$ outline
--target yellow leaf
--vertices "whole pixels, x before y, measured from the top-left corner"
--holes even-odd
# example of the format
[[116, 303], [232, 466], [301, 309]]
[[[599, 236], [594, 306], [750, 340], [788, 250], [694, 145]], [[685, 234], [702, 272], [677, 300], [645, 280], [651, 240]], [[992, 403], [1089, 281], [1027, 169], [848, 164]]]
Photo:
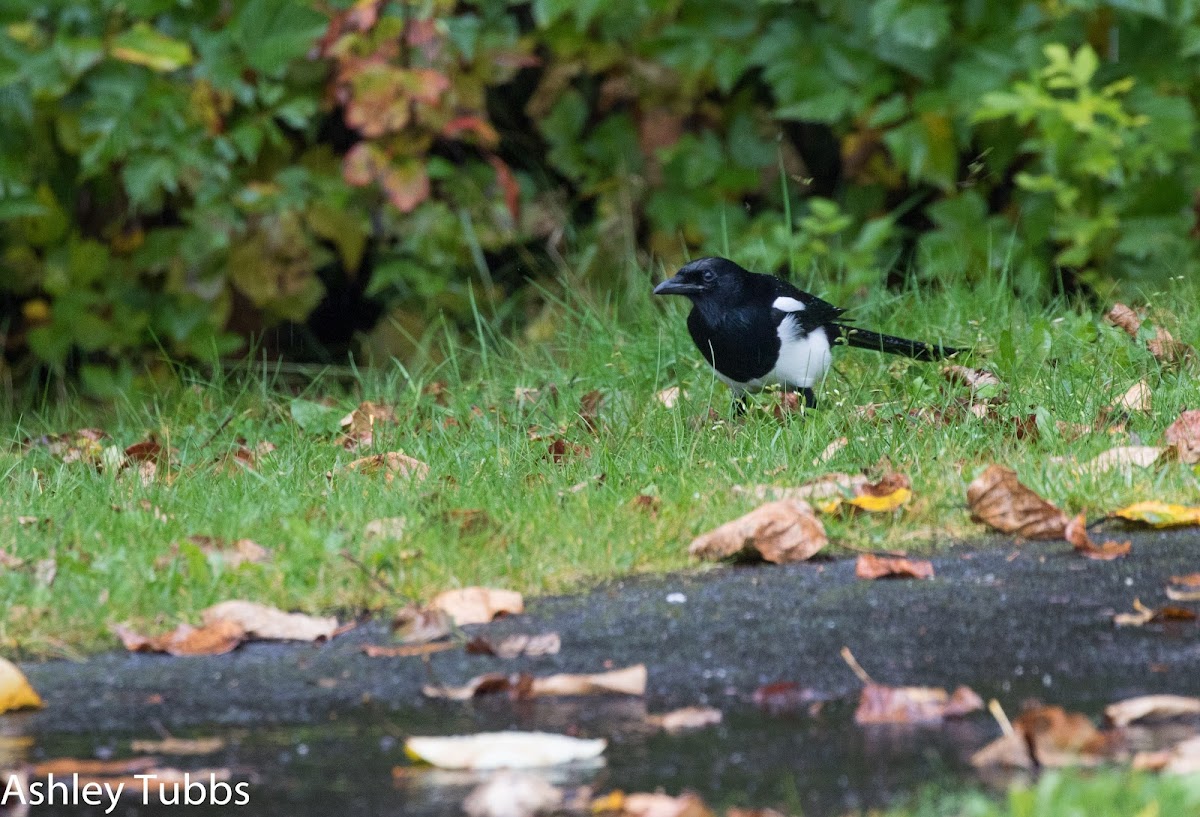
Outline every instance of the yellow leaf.
[[1200, 507], [1191, 507], [1167, 503], [1155, 500], [1139, 502], [1115, 512], [1111, 515], [1134, 521], [1144, 522], [1156, 527], [1165, 527], [1179, 525], [1200, 525]]
[[850, 504], [864, 511], [873, 512], [887, 512], [894, 511], [910, 501], [913, 492], [907, 488], [899, 488], [894, 491], [883, 496], [874, 496], [867, 494], [861, 495], [846, 501]]
[[43, 704], [42, 700], [29, 684], [22, 672], [13, 663], [0, 657], [0, 713], [25, 708], [41, 708]]

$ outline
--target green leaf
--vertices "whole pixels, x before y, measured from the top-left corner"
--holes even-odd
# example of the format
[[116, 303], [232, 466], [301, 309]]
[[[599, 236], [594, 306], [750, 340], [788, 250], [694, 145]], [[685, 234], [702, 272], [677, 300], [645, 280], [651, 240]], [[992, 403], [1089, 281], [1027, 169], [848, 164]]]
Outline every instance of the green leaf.
[[241, 48], [249, 65], [259, 71], [271, 76], [280, 75], [290, 62], [303, 56], [315, 45], [317, 40], [326, 30], [328, 22], [325, 16], [314, 10], [307, 4], [295, 3], [290, 0], [247, 0], [229, 23], [231, 35]]
[[129, 63], [146, 66], [158, 72], [170, 72], [189, 65], [194, 61], [191, 46], [187, 43], [161, 33], [142, 20], [115, 38], [110, 47], [110, 53], [113, 58]]
[[292, 418], [301, 429], [307, 433], [322, 434], [335, 434], [340, 428], [340, 412], [335, 408], [300, 398], [291, 400], [289, 411]]

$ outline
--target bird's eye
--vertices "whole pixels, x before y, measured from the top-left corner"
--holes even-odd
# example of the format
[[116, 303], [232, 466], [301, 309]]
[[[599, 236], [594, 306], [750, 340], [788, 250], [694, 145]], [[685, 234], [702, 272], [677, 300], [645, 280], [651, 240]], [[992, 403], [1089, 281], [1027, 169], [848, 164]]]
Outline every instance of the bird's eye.
[[703, 274], [703, 281], [706, 283], [710, 283], [714, 281], [717, 277], [716, 273], [712, 270], [706, 270]]

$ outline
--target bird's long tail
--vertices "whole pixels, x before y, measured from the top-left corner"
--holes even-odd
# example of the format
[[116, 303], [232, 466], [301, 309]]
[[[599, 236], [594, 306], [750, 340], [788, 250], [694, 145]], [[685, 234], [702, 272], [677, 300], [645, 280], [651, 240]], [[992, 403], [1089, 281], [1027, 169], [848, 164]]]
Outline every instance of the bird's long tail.
[[899, 355], [923, 361], [939, 360], [956, 354], [963, 350], [959, 348], [896, 337], [844, 325], [838, 323], [841, 339], [850, 346]]

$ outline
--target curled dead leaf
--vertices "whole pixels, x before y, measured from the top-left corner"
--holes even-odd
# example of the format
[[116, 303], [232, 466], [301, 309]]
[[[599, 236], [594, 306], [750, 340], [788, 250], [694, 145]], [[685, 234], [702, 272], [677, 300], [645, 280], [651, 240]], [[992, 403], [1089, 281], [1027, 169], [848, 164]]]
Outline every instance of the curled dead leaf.
[[522, 594], [514, 591], [482, 587], [468, 587], [459, 589], [444, 591], [433, 598], [428, 606], [432, 609], [440, 610], [448, 614], [456, 626], [486, 623], [500, 616], [520, 614], [524, 611]]
[[466, 653], [489, 655], [504, 659], [512, 659], [520, 656], [535, 657], [557, 654], [561, 648], [561, 639], [558, 633], [551, 632], [537, 635], [523, 634], [514, 634], [494, 643], [482, 635], [472, 638], [465, 646]]
[[647, 675], [646, 666], [639, 664], [627, 668], [592, 674], [556, 674], [537, 678], [527, 673], [489, 673], [472, 678], [463, 686], [446, 686], [426, 685], [422, 691], [426, 697], [461, 701], [488, 694], [505, 693], [516, 700], [535, 697], [584, 696], [616, 694], [641, 696], [645, 694]]
[[1164, 431], [1164, 438], [1168, 445], [1174, 448], [1179, 460], [1186, 464], [1195, 464], [1200, 462], [1200, 410], [1186, 410]]
[[932, 578], [935, 573], [931, 562], [927, 560], [910, 560], [906, 558], [878, 556], [873, 554], [864, 554], [859, 556], [856, 562], [855, 574], [857, 578], [871, 580], [887, 577], [898, 577], [923, 579]]
[[421, 481], [429, 475], [429, 465], [398, 451], [372, 455], [353, 460], [345, 466], [345, 470], [354, 471], [371, 476], [382, 474], [389, 483], [398, 477]]
[[942, 368], [942, 374], [949, 382], [967, 386], [970, 390], [972, 397], [986, 400], [1000, 397], [1003, 392], [1003, 385], [998, 376], [989, 371], [958, 365], [950, 365]]
[[1022, 713], [1012, 724], [1013, 734], [1000, 737], [974, 754], [970, 762], [978, 768], [995, 766], [1060, 768], [1066, 766], [1092, 766], [1103, 762], [1111, 755], [1116, 743], [1116, 735], [1099, 731], [1085, 715], [1070, 713], [1058, 706], [1035, 706]]
[[1019, 482], [1015, 472], [1003, 466], [991, 465], [968, 486], [967, 497], [973, 518], [1005, 533], [1013, 533], [1031, 539], [1062, 539], [1068, 519], [1062, 511]]
[[1167, 621], [1193, 621], [1197, 619], [1197, 613], [1189, 609], [1176, 606], [1166, 606], [1157, 610], [1148, 607], [1135, 598], [1132, 605], [1135, 612], [1129, 613], [1121, 613], [1114, 615], [1113, 622], [1115, 626], [1142, 626], [1146, 624]]
[[157, 636], [147, 637], [119, 624], [111, 629], [119, 637], [126, 649], [132, 652], [161, 652], [176, 656], [217, 655], [228, 653], [240, 645], [247, 637], [243, 627], [235, 621], [217, 620], [198, 628], [182, 623], [173, 631]]
[[983, 701], [974, 691], [965, 686], [960, 686], [951, 695], [941, 688], [925, 687], [890, 687], [870, 682], [863, 687], [854, 717], [858, 725], [879, 724], [937, 724], [950, 717], [959, 717], [983, 708]]
[[235, 624], [250, 638], [265, 640], [288, 640], [309, 642], [333, 638], [339, 626], [335, 617], [318, 617], [297, 613], [288, 613], [267, 605], [243, 600], [228, 600], [212, 606], [202, 611], [201, 615], [206, 627], [214, 628], [223, 624]]
[[1109, 540], [1098, 546], [1089, 536], [1086, 523], [1085, 515], [1081, 513], [1069, 521], [1065, 529], [1063, 538], [1072, 545], [1075, 551], [1088, 558], [1096, 560], [1111, 560], [1128, 555], [1131, 549], [1131, 540], [1120, 543]]
[[1109, 705], [1105, 709], [1105, 715], [1114, 726], [1122, 727], [1144, 719], [1167, 719], [1200, 715], [1200, 698], [1166, 694], [1140, 696], [1123, 700]]
[[691, 556], [708, 560], [719, 560], [755, 554], [769, 562], [780, 563], [807, 560], [821, 550], [828, 542], [823, 525], [806, 502], [795, 500], [781, 500], [765, 504], [745, 515], [729, 522], [696, 538], [687, 549]]

